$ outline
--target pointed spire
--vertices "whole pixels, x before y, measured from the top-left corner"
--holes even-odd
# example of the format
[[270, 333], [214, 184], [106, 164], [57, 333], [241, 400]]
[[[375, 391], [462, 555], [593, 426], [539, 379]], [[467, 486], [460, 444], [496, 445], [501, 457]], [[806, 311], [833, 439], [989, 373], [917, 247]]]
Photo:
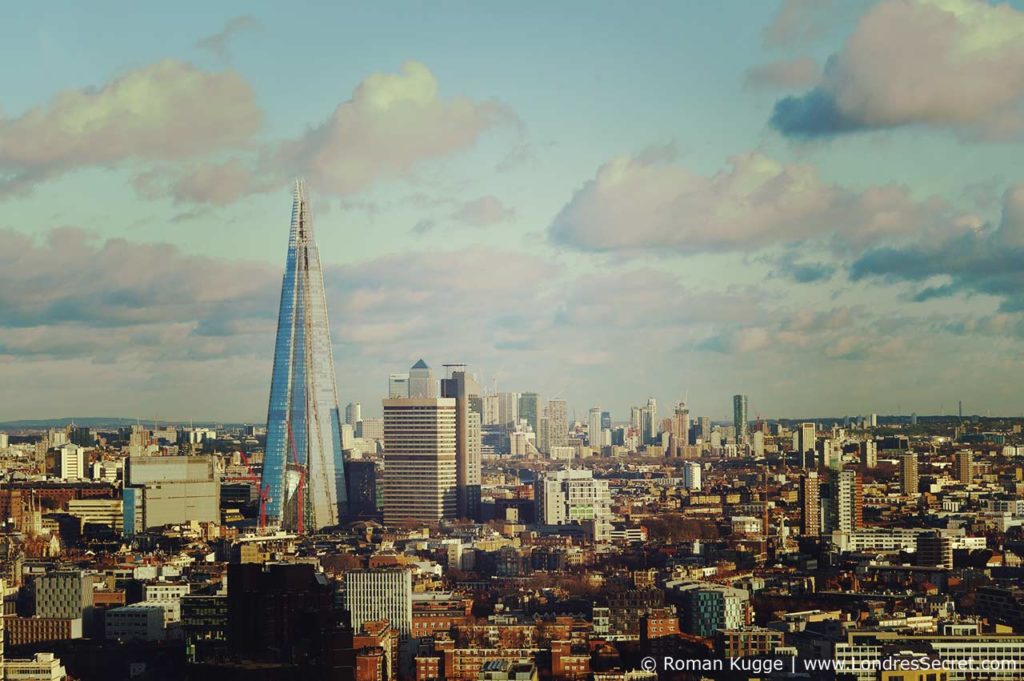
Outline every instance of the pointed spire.
[[309, 213], [307, 201], [307, 195], [304, 181], [300, 178], [296, 178], [293, 191], [293, 208], [291, 226], [291, 239], [294, 241], [312, 241], [312, 226]]

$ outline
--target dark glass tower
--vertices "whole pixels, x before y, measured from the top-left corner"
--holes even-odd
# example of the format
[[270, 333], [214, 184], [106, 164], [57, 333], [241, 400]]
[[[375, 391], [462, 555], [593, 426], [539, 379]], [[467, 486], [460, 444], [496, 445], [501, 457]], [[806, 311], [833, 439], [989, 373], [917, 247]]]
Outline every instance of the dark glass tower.
[[261, 483], [261, 524], [277, 526], [290, 531], [308, 532], [335, 525], [347, 514], [347, 492], [341, 444], [340, 417], [322, 271], [303, 183], [296, 182], [287, 257], [282, 287], [267, 425], [267, 439]]

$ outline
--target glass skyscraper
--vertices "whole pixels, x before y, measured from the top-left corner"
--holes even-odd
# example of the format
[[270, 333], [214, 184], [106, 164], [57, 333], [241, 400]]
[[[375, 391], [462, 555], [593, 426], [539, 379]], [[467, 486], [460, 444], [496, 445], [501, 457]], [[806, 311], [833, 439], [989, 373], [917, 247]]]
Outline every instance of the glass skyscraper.
[[733, 397], [735, 435], [737, 444], [743, 444], [747, 442], [748, 436], [748, 398], [746, 395], [738, 394]]
[[291, 531], [308, 532], [335, 525], [347, 514], [347, 490], [342, 452], [340, 416], [322, 270], [303, 183], [296, 182], [287, 258], [281, 295], [267, 425], [267, 439], [260, 491], [261, 517], [266, 523]]

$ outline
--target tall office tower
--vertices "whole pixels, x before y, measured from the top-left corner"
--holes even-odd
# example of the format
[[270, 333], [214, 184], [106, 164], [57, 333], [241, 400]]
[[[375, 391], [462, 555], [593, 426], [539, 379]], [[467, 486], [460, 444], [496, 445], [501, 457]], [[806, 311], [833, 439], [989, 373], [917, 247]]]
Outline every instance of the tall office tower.
[[348, 486], [349, 518], [370, 518], [378, 516], [377, 501], [377, 475], [376, 462], [368, 459], [352, 459], [346, 463], [346, 471]]
[[827, 516], [827, 529], [831, 531], [850, 532], [863, 527], [863, 492], [862, 479], [859, 473], [853, 470], [844, 470], [838, 473], [833, 473], [830, 483], [830, 491]]
[[878, 423], [878, 414], [872, 413], [869, 417], [869, 425], [873, 428], [877, 427]]
[[410, 397], [410, 373], [389, 373], [388, 396], [389, 399], [397, 399]]
[[632, 429], [643, 436], [644, 419], [643, 418], [643, 407], [631, 407], [631, 414], [630, 425]]
[[539, 418], [538, 430], [536, 434], [536, 445], [539, 451], [546, 455], [550, 455], [550, 419], [548, 415], [548, 406], [545, 405]]
[[900, 474], [899, 478], [901, 495], [917, 496], [919, 485], [917, 454], [913, 452], [906, 452], [901, 455], [900, 460]]
[[449, 398], [406, 398], [384, 400], [384, 521], [387, 526], [407, 522], [430, 524], [457, 516], [456, 467], [456, 400]]
[[801, 477], [800, 489], [801, 517], [801, 534], [805, 536], [819, 536], [821, 528], [820, 482], [816, 471], [809, 471]]
[[588, 415], [588, 441], [591, 447], [595, 447], [599, 448], [603, 446], [601, 422], [601, 411], [600, 407], [594, 407], [589, 410]]
[[281, 296], [267, 424], [267, 437], [261, 483], [261, 514], [267, 521], [288, 530], [305, 531], [336, 525], [340, 517], [346, 514], [347, 494], [341, 443], [341, 428], [333, 356], [322, 271], [304, 187], [299, 181], [295, 191], [288, 250]]
[[456, 406], [456, 467], [457, 511], [458, 517], [476, 520], [480, 518], [481, 470], [481, 415], [482, 404], [479, 387], [474, 377], [467, 375], [464, 365], [445, 365], [449, 375], [441, 381], [441, 397], [454, 399]]
[[736, 394], [733, 398], [733, 405], [734, 425], [737, 444], [745, 444], [748, 440], [748, 395]]
[[647, 400], [646, 413], [644, 417], [644, 427], [645, 425], [644, 435], [646, 444], [656, 444], [658, 437], [657, 406], [656, 401], [652, 396]]
[[433, 399], [437, 397], [437, 384], [432, 372], [429, 367], [421, 357], [411, 368], [409, 374], [409, 390], [408, 397], [415, 398]]
[[549, 401], [547, 406], [548, 418], [548, 430], [547, 443], [549, 448], [567, 446], [569, 442], [568, 433], [567, 410], [567, 402], [562, 399], [554, 399]]
[[482, 396], [481, 400], [482, 404], [482, 426], [496, 426], [499, 424], [498, 407], [499, 401], [497, 393], [490, 393]]
[[689, 410], [685, 402], [679, 402], [675, 407], [671, 423], [671, 433], [675, 438], [678, 447], [689, 445], [689, 431], [690, 427]]
[[412, 629], [412, 572], [408, 569], [372, 569], [368, 570], [350, 570], [344, 574], [345, 592], [345, 608], [350, 614], [352, 628], [357, 631], [365, 622], [386, 619], [395, 630], [404, 638], [410, 636]]
[[964, 484], [970, 484], [973, 479], [973, 452], [969, 450], [963, 450], [956, 453], [955, 458], [957, 480]]
[[354, 427], [356, 423], [362, 420], [361, 411], [361, 404], [358, 402], [352, 403], [350, 402], [345, 409], [345, 424], [349, 425]]
[[513, 429], [519, 418], [519, 397], [518, 393], [510, 392], [502, 392], [497, 394], [498, 400], [498, 423], [502, 428], [509, 429]]
[[540, 411], [540, 399], [538, 393], [528, 392], [520, 394], [518, 402], [518, 414], [519, 420], [525, 420], [535, 434], [538, 432]]
[[797, 435], [797, 447], [800, 454], [800, 463], [802, 467], [806, 467], [806, 458], [807, 452], [815, 450], [816, 442], [816, 428], [814, 423], [805, 422], [800, 425]]
[[611, 430], [612, 424], [611, 416], [609, 411], [601, 411], [601, 426], [602, 430]]
[[684, 489], [697, 491], [701, 490], [702, 480], [702, 474], [701, 463], [694, 461], [686, 461], [683, 469], [684, 477]]
[[0, 432], [0, 450], [6, 450], [9, 446], [9, 435], [4, 432]]

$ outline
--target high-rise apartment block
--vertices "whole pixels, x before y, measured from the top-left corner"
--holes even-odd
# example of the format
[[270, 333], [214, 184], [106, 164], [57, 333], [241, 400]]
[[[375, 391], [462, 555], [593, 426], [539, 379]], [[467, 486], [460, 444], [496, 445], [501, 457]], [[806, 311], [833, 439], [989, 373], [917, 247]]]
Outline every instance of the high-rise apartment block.
[[862, 479], [859, 473], [853, 470], [844, 470], [832, 475], [826, 516], [828, 532], [849, 532], [863, 527], [863, 492]]
[[871, 439], [867, 439], [861, 444], [862, 462], [865, 468], [872, 469], [877, 466], [877, 442]]
[[916, 496], [919, 490], [918, 461], [916, 452], [905, 452], [900, 457], [899, 479], [901, 495]]
[[805, 536], [819, 536], [821, 529], [820, 483], [817, 472], [809, 471], [801, 476], [800, 493], [801, 515], [801, 534]]
[[697, 491], [701, 490], [702, 482], [702, 471], [701, 464], [696, 461], [686, 461], [683, 466], [684, 480], [684, 486], [686, 490]]
[[610, 519], [610, 498], [607, 480], [595, 479], [591, 470], [570, 469], [544, 472], [536, 481], [535, 488], [536, 517], [539, 523], [547, 525], [562, 525], [592, 521], [594, 526], [594, 538], [599, 539], [607, 538], [608, 526]]
[[568, 430], [568, 417], [567, 413], [568, 409], [566, 400], [560, 399], [553, 399], [548, 402], [546, 411], [547, 413], [547, 432], [546, 443], [548, 452], [555, 447], [563, 447], [569, 445]]
[[969, 450], [961, 450], [955, 454], [955, 469], [956, 479], [963, 484], [970, 484], [973, 479], [973, 452]]

